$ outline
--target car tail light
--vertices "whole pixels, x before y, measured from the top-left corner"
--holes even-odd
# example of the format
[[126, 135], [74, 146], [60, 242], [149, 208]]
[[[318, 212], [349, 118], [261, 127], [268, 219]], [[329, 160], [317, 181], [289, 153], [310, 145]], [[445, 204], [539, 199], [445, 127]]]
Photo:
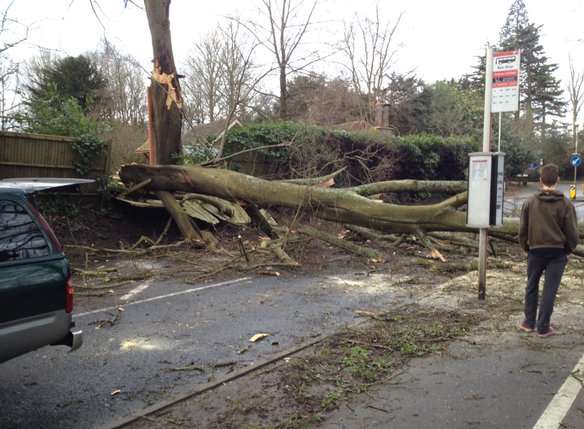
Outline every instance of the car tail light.
[[70, 273], [67, 279], [65, 291], [66, 294], [65, 309], [67, 313], [71, 313], [73, 310], [73, 299], [74, 291], [73, 284], [71, 276], [71, 274]]
[[63, 248], [49, 224], [36, 208], [29, 201], [28, 206], [33, 214], [37, 219], [41, 225], [41, 227], [45, 232], [51, 242], [54, 251], [59, 253], [63, 252]]

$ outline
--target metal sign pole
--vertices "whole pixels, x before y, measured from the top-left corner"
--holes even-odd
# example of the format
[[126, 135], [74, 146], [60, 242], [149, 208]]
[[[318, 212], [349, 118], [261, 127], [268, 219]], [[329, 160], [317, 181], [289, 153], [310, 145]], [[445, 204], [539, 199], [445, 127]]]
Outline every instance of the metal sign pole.
[[498, 143], [497, 152], [501, 152], [501, 129], [502, 125], [501, 124], [502, 116], [502, 112], [499, 112], [498, 119]]
[[[493, 48], [487, 44], [486, 53], [485, 93], [484, 108], [483, 141], [482, 150], [485, 153], [490, 153], [491, 116], [491, 110], [493, 62]], [[479, 279], [478, 290], [478, 300], [485, 300], [486, 296], [486, 280], [487, 258], [487, 228], [480, 228], [479, 233], [479, 245], [478, 268]]]

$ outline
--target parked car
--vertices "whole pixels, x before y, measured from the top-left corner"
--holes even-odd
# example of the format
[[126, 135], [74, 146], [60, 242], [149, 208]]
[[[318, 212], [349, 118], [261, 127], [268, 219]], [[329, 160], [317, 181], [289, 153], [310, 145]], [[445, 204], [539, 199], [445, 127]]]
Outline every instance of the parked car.
[[528, 167], [526, 173], [528, 176], [528, 180], [531, 182], [538, 182], [540, 178], [540, 172], [541, 164], [539, 163], [532, 163], [528, 165]]
[[30, 193], [56, 187], [76, 185], [88, 181], [80, 179], [5, 179], [0, 181], [0, 363], [47, 345], [68, 345], [73, 351], [82, 345], [82, 331], [74, 329], [72, 318], [73, 304], [73, 288], [70, 268], [62, 247], [51, 228], [27, 197]]

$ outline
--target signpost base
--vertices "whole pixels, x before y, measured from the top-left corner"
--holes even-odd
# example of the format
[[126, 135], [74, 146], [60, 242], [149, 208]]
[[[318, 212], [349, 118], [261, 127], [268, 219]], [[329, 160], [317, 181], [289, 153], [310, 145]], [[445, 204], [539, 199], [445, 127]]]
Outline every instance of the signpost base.
[[479, 232], [479, 263], [478, 265], [479, 269], [478, 273], [479, 277], [478, 288], [478, 299], [482, 301], [486, 299], [486, 282], [487, 260], [487, 229], [481, 228]]

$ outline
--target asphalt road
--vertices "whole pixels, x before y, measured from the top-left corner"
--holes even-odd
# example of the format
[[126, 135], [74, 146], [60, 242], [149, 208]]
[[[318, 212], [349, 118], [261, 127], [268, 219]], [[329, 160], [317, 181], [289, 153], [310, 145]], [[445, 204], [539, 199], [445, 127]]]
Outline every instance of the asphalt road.
[[[281, 351], [317, 334], [332, 332], [344, 323], [354, 320], [354, 308], [381, 308], [407, 300], [406, 296], [393, 296], [383, 288], [384, 283], [367, 277], [365, 272], [349, 272], [342, 275], [326, 274], [316, 277], [301, 276], [245, 278], [226, 283], [196, 286], [176, 283], [148, 283], [130, 299], [123, 312], [112, 309], [87, 309], [76, 316], [76, 323], [85, 332], [85, 344], [80, 350], [69, 354], [64, 347], [47, 347], [0, 365], [0, 429], [26, 428], [37, 429], [94, 428], [222, 375], [233, 369], [248, 365]], [[257, 333], [271, 333], [269, 338], [252, 344], [248, 338]], [[109, 322], [119, 313], [119, 318], [112, 326]]]
[[[521, 186], [517, 188], [511, 193], [506, 193], [504, 204], [504, 210], [505, 216], [514, 217], [518, 217], [524, 201], [539, 190], [539, 186], [537, 182], [530, 182], [525, 186]], [[577, 188], [577, 198], [573, 203], [576, 209], [577, 215], [580, 222], [584, 221], [584, 189], [582, 188], [583, 184], [578, 183]], [[572, 183], [560, 183], [558, 190], [564, 193], [567, 198], [569, 197], [569, 188]]]
[[[77, 315], [76, 322], [85, 331], [86, 345], [76, 353], [66, 353], [64, 348], [46, 348], [0, 365], [0, 429], [23, 428], [97, 428], [159, 401], [193, 389], [196, 385], [224, 375], [231, 369], [251, 365], [317, 334], [332, 332], [345, 323], [354, 321], [354, 309], [386, 308], [411, 300], [406, 287], [390, 293], [385, 286], [390, 281], [399, 281], [400, 277], [368, 276], [363, 271], [323, 275], [318, 277], [294, 276], [283, 278], [242, 278], [227, 282], [196, 286], [173, 283], [152, 283], [139, 287], [113, 326], [104, 321], [115, 319], [115, 308], [86, 309]], [[452, 429], [481, 428], [532, 429], [584, 353], [581, 334], [575, 333], [544, 340], [511, 332], [504, 338], [486, 338], [486, 346], [457, 342], [447, 355], [417, 360], [389, 385], [384, 385], [330, 415], [323, 428], [385, 428], [414, 429], [425, 427]], [[584, 398], [580, 392], [560, 427], [576, 429], [584, 427]], [[259, 343], [249, 343], [250, 336], [265, 331], [272, 335]]]

